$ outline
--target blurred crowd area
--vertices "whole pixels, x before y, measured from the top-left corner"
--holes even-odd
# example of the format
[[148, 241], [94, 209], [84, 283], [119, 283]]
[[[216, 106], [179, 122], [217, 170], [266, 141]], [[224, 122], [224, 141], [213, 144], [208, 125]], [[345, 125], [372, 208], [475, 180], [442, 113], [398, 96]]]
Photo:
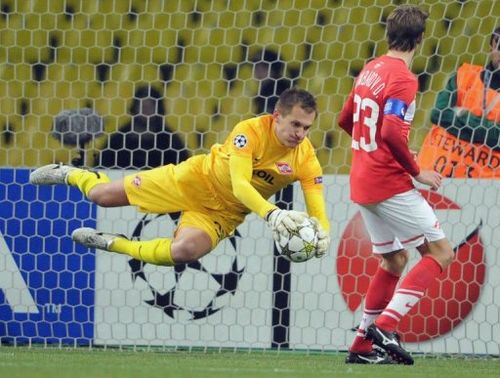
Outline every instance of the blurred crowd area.
[[[134, 124], [133, 104], [142, 88], [148, 87], [164, 108], [154, 116], [163, 118], [161, 130], [174, 134], [176, 142], [190, 154], [206, 152], [214, 142], [221, 141], [238, 121], [271, 110], [277, 93], [288, 87], [296, 85], [309, 90], [318, 97], [320, 112], [316, 125], [310, 136], [326, 173], [348, 173], [350, 157], [350, 139], [336, 127], [336, 118], [357, 74], [367, 60], [386, 51], [384, 20], [394, 7], [403, 3], [418, 3], [430, 13], [425, 39], [412, 66], [420, 85], [417, 100], [417, 112], [411, 137], [411, 147], [417, 150], [430, 126], [429, 114], [438, 91], [443, 88], [449, 76], [463, 62], [486, 64], [489, 38], [500, 13], [500, 2], [493, 0], [472, 1], [430, 0], [423, 1], [357, 0], [58, 0], [0, 0], [0, 166], [17, 166], [32, 167], [53, 162], [72, 162], [80, 147], [86, 150], [84, 165], [103, 166], [100, 152], [111, 148], [111, 134], [129, 133]], [[75, 147], [53, 137], [54, 118], [64, 110], [91, 108], [103, 119], [104, 132]], [[128, 148], [123, 140], [118, 148]], [[138, 141], [133, 148], [142, 149]]]

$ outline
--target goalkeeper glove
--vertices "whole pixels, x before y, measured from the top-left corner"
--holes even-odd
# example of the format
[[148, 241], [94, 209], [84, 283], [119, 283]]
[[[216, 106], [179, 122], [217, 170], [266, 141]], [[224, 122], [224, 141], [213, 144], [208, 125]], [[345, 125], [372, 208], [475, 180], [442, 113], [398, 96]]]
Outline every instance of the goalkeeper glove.
[[288, 210], [274, 209], [268, 213], [266, 217], [266, 221], [268, 225], [271, 229], [273, 234], [273, 238], [276, 242], [280, 239], [280, 235], [287, 237], [290, 235], [289, 230], [293, 230], [297, 229], [300, 224], [307, 218], [307, 214], [300, 212], [292, 210]]
[[326, 252], [328, 252], [331, 240], [329, 235], [323, 228], [316, 217], [310, 217], [311, 220], [315, 225], [318, 231], [318, 237], [317, 246], [315, 254], [315, 257], [319, 258], [326, 254]]

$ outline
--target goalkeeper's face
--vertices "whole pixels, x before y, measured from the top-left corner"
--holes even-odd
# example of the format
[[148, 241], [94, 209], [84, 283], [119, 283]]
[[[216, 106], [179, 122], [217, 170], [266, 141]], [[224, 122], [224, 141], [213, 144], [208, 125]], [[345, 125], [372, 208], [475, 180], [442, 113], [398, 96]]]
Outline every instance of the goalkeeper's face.
[[273, 113], [275, 133], [280, 142], [287, 147], [293, 148], [299, 145], [304, 139], [307, 136], [316, 116], [316, 112], [307, 112], [306, 110], [302, 109], [300, 105], [295, 105], [290, 112], [285, 115], [281, 112], [277, 110]]

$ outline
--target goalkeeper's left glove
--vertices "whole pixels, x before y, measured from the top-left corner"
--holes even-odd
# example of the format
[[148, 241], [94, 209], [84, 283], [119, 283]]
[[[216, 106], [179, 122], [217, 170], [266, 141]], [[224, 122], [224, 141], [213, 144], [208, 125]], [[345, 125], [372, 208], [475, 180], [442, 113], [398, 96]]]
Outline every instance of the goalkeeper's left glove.
[[283, 210], [276, 208], [268, 213], [265, 218], [268, 225], [271, 228], [274, 240], [277, 241], [280, 239], [280, 235], [288, 237], [290, 235], [290, 231], [297, 229], [298, 225], [302, 223], [307, 217], [305, 213], [292, 210]]
[[328, 252], [331, 240], [329, 235], [323, 228], [316, 217], [310, 217], [311, 221], [314, 223], [317, 228], [318, 232], [318, 238], [317, 245], [315, 253], [315, 257], [319, 258], [326, 254], [326, 252]]

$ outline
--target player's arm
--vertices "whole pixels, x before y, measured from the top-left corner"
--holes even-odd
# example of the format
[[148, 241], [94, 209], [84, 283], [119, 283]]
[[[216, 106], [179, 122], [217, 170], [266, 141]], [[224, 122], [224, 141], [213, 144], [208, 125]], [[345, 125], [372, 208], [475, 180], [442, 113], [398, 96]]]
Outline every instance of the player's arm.
[[415, 160], [414, 156], [407, 146], [407, 137], [404, 131], [406, 126], [400, 118], [393, 114], [385, 114], [381, 133], [381, 137], [389, 148], [395, 160], [413, 177], [420, 183], [430, 186], [432, 190], [437, 190], [441, 185], [442, 176], [438, 173], [434, 171], [421, 171]]
[[415, 160], [413, 155], [409, 149], [405, 138], [401, 132], [399, 132], [398, 120], [393, 118], [395, 116], [384, 117], [384, 121], [382, 129], [382, 137], [385, 142], [391, 151], [392, 155], [405, 170], [420, 183], [430, 186], [432, 190], [436, 190], [441, 186], [442, 176], [438, 173], [434, 171], [421, 171]]
[[[415, 177], [420, 173], [420, 169], [417, 164], [412, 153], [409, 149], [404, 131], [407, 126], [399, 116], [392, 114], [385, 114], [383, 124], [381, 131], [381, 137], [389, 148], [394, 158], [411, 176]], [[398, 99], [391, 99], [387, 100], [394, 103]]]
[[407, 172], [419, 182], [430, 186], [432, 190], [437, 190], [441, 184], [441, 175], [433, 171], [421, 171], [415, 160], [413, 155], [409, 149], [408, 144], [409, 123], [404, 119], [409, 105], [413, 100], [414, 93], [416, 92], [416, 88], [411, 88], [408, 83], [400, 83], [396, 85], [397, 90], [392, 92], [385, 102], [383, 120], [381, 131], [381, 137], [390, 150], [393, 157]]
[[273, 239], [278, 240], [280, 235], [287, 235], [289, 231], [296, 228], [298, 224], [302, 223], [307, 216], [303, 213], [291, 210], [292, 211], [278, 209], [276, 205], [272, 204], [262, 197], [260, 193], [251, 185], [251, 179], [253, 170], [252, 157], [250, 156], [235, 154], [231, 154], [229, 161], [233, 194], [249, 209], [265, 219], [268, 225], [273, 230]]
[[318, 242], [315, 255], [317, 257], [321, 257], [328, 252], [331, 240], [330, 239], [330, 224], [326, 214], [325, 203], [324, 197], [322, 191], [314, 190], [305, 190], [304, 195], [307, 211], [313, 222], [315, 223], [318, 230]]
[[311, 158], [305, 163], [304, 170], [306, 173], [300, 180], [308, 214], [313, 222], [315, 223], [318, 230], [318, 242], [315, 255], [317, 257], [321, 257], [328, 251], [330, 244], [330, 224], [326, 214], [326, 207], [323, 193], [322, 176], [322, 169], [315, 155], [311, 155]]
[[330, 229], [330, 224], [326, 214], [325, 201], [322, 191], [312, 190], [304, 191], [304, 197], [306, 205], [307, 212], [310, 217], [316, 218], [324, 230], [328, 232]]
[[348, 98], [344, 104], [343, 108], [340, 114], [338, 122], [339, 126], [344, 130], [352, 137], [353, 124], [353, 120], [354, 102], [353, 103], [354, 90], [352, 90]]
[[411, 176], [415, 177], [420, 173], [420, 169], [417, 164], [412, 153], [409, 150], [408, 143], [410, 123], [414, 117], [409, 112], [415, 112], [414, 105], [414, 100], [418, 85], [416, 80], [411, 80], [404, 76], [403, 77], [394, 79], [389, 85], [387, 97], [384, 104], [383, 117], [381, 131], [381, 138], [388, 147], [394, 158]]
[[278, 208], [273, 204], [272, 204], [263, 198], [257, 190], [251, 185], [251, 181], [253, 170], [252, 157], [233, 154], [229, 157], [230, 171], [233, 193], [246, 207], [263, 218], [271, 211]]

